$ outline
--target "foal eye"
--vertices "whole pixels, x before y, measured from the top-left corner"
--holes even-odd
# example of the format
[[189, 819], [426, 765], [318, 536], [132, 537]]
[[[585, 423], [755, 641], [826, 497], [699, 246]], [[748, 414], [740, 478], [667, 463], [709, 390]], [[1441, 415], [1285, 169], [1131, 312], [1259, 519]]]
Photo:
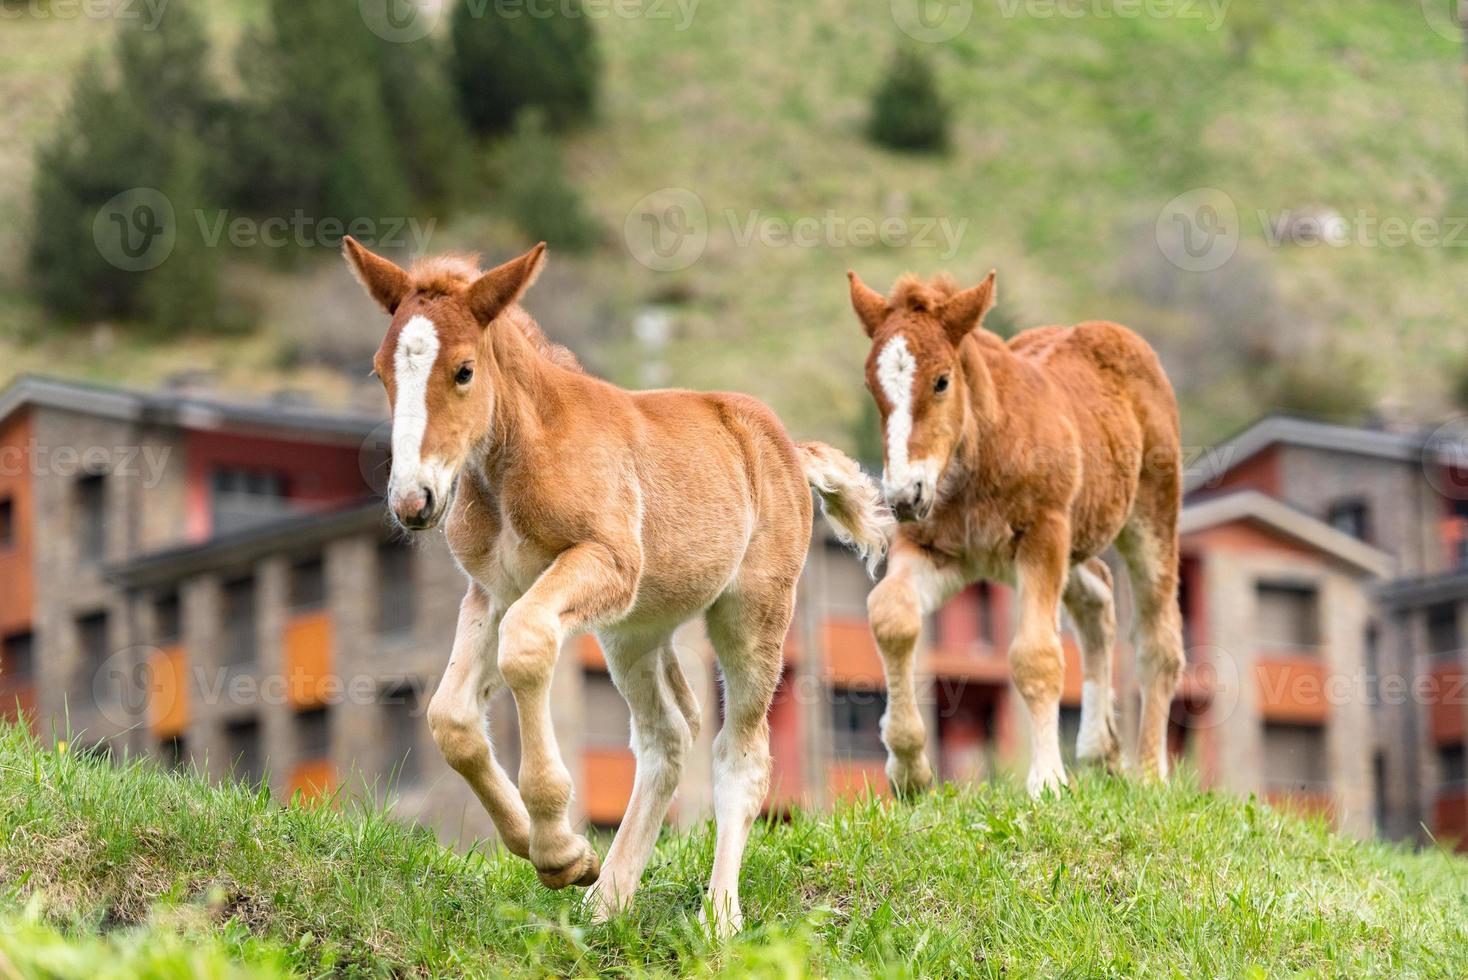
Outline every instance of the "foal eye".
[[947, 390], [949, 386], [949, 376], [945, 374], [939, 376], [934, 383], [934, 392], [940, 394]]
[[471, 365], [467, 364], [460, 366], [455, 376], [455, 383], [461, 386], [466, 385], [473, 379], [473, 369]]

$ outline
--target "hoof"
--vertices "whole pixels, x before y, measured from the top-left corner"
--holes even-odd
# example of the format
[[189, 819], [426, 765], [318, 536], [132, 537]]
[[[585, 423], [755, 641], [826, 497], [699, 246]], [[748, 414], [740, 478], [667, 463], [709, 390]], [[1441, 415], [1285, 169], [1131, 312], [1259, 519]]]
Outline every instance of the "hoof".
[[919, 755], [915, 763], [908, 766], [890, 758], [887, 767], [887, 773], [891, 789], [895, 797], [901, 800], [911, 800], [926, 793], [932, 786], [933, 778], [930, 766], [925, 756]]
[[596, 851], [583, 839], [581, 843], [583, 849], [573, 860], [561, 867], [549, 869], [537, 869], [537, 874], [542, 884], [553, 890], [558, 890], [574, 884], [583, 887], [589, 887], [597, 881], [600, 874], [601, 866], [600, 858]]
[[1028, 792], [1031, 798], [1040, 799], [1050, 795], [1059, 795], [1062, 788], [1069, 784], [1063, 768], [1057, 768], [1049, 771], [1041, 770], [1031, 770], [1027, 782]]

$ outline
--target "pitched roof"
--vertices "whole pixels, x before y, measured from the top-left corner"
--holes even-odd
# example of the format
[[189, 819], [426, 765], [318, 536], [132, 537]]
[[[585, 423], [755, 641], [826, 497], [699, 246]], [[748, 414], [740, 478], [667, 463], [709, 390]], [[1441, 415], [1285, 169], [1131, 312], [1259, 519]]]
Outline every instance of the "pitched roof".
[[1386, 577], [1392, 574], [1393, 561], [1390, 555], [1334, 528], [1261, 492], [1250, 490], [1221, 495], [1184, 506], [1179, 519], [1179, 532], [1185, 535], [1240, 521], [1256, 523], [1371, 576]]
[[1283, 444], [1363, 456], [1404, 463], [1419, 463], [1428, 455], [1436, 455], [1444, 464], [1464, 466], [1463, 436], [1467, 433], [1448, 432], [1446, 438], [1435, 440], [1447, 428], [1425, 429], [1408, 433], [1349, 426], [1292, 416], [1270, 415], [1259, 420], [1236, 435], [1210, 448], [1188, 469], [1185, 479], [1186, 493], [1201, 489], [1272, 445]]
[[114, 419], [205, 430], [232, 429], [260, 430], [298, 436], [359, 441], [385, 421], [384, 416], [323, 410], [306, 406], [261, 402], [227, 401], [180, 392], [146, 392], [25, 374], [0, 392], [0, 422], [22, 408], [37, 406]]

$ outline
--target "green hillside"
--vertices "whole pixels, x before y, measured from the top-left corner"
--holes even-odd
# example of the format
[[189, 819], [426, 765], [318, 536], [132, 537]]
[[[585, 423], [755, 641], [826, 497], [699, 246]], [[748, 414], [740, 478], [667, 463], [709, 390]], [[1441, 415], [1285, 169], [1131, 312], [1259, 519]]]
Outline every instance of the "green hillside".
[[632, 913], [602, 927], [588, 924], [576, 892], [545, 891], [527, 864], [496, 849], [461, 855], [440, 848], [426, 832], [403, 829], [375, 810], [283, 807], [237, 786], [215, 788], [138, 763], [118, 768], [38, 746], [13, 727], [0, 730], [0, 976], [224, 976], [239, 963], [259, 975], [482, 975], [693, 974], [953, 976], [1463, 976], [1468, 969], [1468, 865], [1461, 857], [1354, 842], [1259, 804], [1178, 785], [1160, 790], [1089, 776], [1058, 798], [1035, 804], [1009, 783], [943, 791], [909, 806], [871, 800], [756, 827], [743, 870], [744, 932], [725, 947], [704, 938], [696, 919], [714, 844], [710, 829], [664, 834]]
[[[1160, 346], [1184, 397], [1190, 438], [1208, 438], [1267, 407], [1258, 382], [1282, 359], [1323, 386], [1363, 387], [1393, 410], [1429, 415], [1445, 407], [1445, 369], [1465, 353], [1460, 311], [1468, 305], [1465, 99], [1459, 42], [1432, 12], [1443, 4], [1362, 0], [1286, 5], [1250, 0], [1218, 5], [1142, 5], [1179, 16], [1121, 16], [1132, 4], [989, 0], [951, 5], [972, 15], [965, 31], [928, 49], [954, 114], [951, 152], [937, 159], [889, 153], [863, 139], [868, 97], [902, 34], [884, 2], [743, 0], [733, 4], [643, 4], [644, 16], [597, 17], [606, 65], [599, 121], [570, 140], [571, 173], [606, 231], [604, 244], [583, 260], [553, 255], [556, 299], [532, 296], [551, 332], [571, 338], [596, 366], [631, 384], [649, 377], [630, 324], [646, 304], [665, 304], [672, 321], [666, 380], [697, 387], [744, 388], [769, 399], [801, 432], [850, 444], [864, 396], [858, 377], [866, 349], [845, 302], [846, 267], [883, 286], [900, 271], [949, 269], [968, 279], [999, 266], [1002, 322], [1010, 327], [1104, 316], [1132, 324]], [[343, 302], [335, 256], [322, 255], [318, 269], [290, 276], [255, 266], [237, 273], [263, 297], [266, 335], [249, 341], [139, 350], [125, 343], [97, 359], [86, 341], [58, 341], [0, 353], [2, 364], [151, 378], [186, 359], [215, 363], [234, 384], [311, 380], [277, 355], [326, 305]], [[22, 138], [6, 151], [12, 174], [26, 176], [25, 144], [44, 130], [58, 105], [59, 67], [106, 30], [94, 23], [61, 39], [51, 23], [16, 21], [0, 37], [0, 77]], [[1242, 241], [1235, 259], [1207, 276], [1177, 270], [1156, 245], [1158, 217], [1167, 202], [1198, 187], [1220, 189], [1238, 210]], [[642, 267], [623, 244], [623, 226], [638, 200], [670, 188], [692, 190], [707, 216], [708, 244], [688, 269], [662, 273]], [[477, 246], [500, 254], [523, 244], [495, 212], [494, 187], [486, 186], [482, 213], [458, 214], [437, 229], [433, 247]], [[1267, 228], [1282, 211], [1327, 208], [1345, 218], [1350, 245], [1269, 245]], [[851, 245], [852, 221], [899, 220], [897, 245]], [[0, 215], [23, 214], [24, 180], [0, 188]], [[806, 245], [781, 242], [785, 223], [814, 222]], [[17, 286], [12, 226], [2, 277]], [[24, 300], [2, 318], [16, 334]], [[40, 88], [44, 98], [18, 105], [13, 96]], [[1418, 229], [1397, 244], [1391, 223]], [[230, 13], [219, 30], [227, 38], [240, 15]], [[38, 37], [55, 44], [41, 64]]]

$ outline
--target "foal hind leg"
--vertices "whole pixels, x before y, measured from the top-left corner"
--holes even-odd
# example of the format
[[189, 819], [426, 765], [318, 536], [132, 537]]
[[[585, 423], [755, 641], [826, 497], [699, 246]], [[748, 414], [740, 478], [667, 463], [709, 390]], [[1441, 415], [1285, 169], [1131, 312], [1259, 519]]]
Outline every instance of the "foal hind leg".
[[793, 582], [787, 589], [774, 589], [775, 595], [758, 596], [727, 593], [710, 608], [706, 620], [724, 679], [724, 723], [714, 741], [713, 790], [717, 835], [708, 898], [716, 933], [724, 937], [738, 931], [743, 922], [739, 896], [739, 877], [749, 833], [768, 792], [771, 766], [768, 713], [781, 673], [784, 641], [793, 612]]
[[1019, 624], [1009, 652], [1013, 683], [1028, 707], [1031, 725], [1032, 752], [1027, 787], [1033, 797], [1067, 782], [1059, 747], [1058, 722], [1065, 664], [1058, 630], [1059, 607], [1067, 576], [1070, 539], [1066, 518], [1050, 516], [1033, 524], [1021, 538], [1015, 559], [1020, 611]]
[[1076, 744], [1077, 760], [1083, 764], [1099, 765], [1112, 772], [1118, 771], [1120, 762], [1120, 741], [1117, 733], [1112, 690], [1112, 663], [1116, 626], [1114, 594], [1110, 570], [1100, 558], [1092, 558], [1071, 568], [1063, 596], [1063, 601], [1073, 623], [1080, 643], [1084, 675], [1080, 729]]
[[669, 806], [677, 790], [687, 752], [694, 737], [668, 672], [669, 661], [677, 669], [667, 634], [638, 638], [608, 635], [602, 638], [612, 679], [628, 703], [631, 714], [631, 745], [636, 761], [634, 784], [626, 812], [602, 867], [600, 878], [585, 899], [599, 921], [628, 905], [650, 857]]
[[869, 622], [882, 657], [887, 684], [888, 704], [881, 721], [881, 738], [888, 751], [886, 771], [893, 793], [902, 798], [927, 789], [933, 780], [925, 749], [925, 725], [917, 703], [915, 680], [916, 647], [924, 615], [933, 611], [961, 588], [965, 580], [956, 568], [940, 562], [932, 553], [899, 535], [890, 551], [887, 573], [867, 597]]
[[1184, 662], [1180, 611], [1177, 598], [1178, 578], [1178, 550], [1175, 507], [1169, 516], [1165, 506], [1160, 514], [1134, 517], [1116, 542], [1127, 563], [1136, 607], [1135, 643], [1142, 708], [1138, 739], [1138, 768], [1145, 778], [1165, 779], [1168, 771], [1167, 730], [1171, 707]]

